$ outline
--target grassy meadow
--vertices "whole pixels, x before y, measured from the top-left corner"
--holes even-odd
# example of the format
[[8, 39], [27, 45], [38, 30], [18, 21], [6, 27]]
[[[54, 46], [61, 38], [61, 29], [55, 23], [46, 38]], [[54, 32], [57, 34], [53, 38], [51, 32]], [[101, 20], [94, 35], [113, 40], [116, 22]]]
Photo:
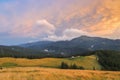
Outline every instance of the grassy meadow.
[[92, 55], [93, 56], [88, 56], [82, 57], [84, 56], [73, 58], [50, 58], [36, 59], [30, 59], [16, 58], [0, 58], [0, 66], [3, 67], [44, 67], [55, 68], [59, 68], [61, 64], [61, 62], [65, 62], [69, 64], [68, 65], [74, 64], [74, 63], [78, 66], [82, 66], [86, 69], [90, 69], [89, 70], [93, 69], [94, 66], [97, 70], [101, 69], [101, 67], [97, 61], [96, 58], [96, 56]]
[[120, 72], [103, 71], [99, 71], [85, 70], [70, 70], [58, 69], [48, 68], [32, 67], [18, 67], [14, 68], [5, 68], [1, 70], [0, 71], [0, 80], [120, 80]]

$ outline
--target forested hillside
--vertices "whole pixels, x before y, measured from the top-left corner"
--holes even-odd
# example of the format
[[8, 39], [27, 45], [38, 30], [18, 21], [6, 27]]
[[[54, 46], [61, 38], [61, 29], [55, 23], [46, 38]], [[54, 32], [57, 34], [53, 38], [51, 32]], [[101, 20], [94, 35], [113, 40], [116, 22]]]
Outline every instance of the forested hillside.
[[120, 52], [116, 51], [96, 51], [95, 54], [97, 54], [98, 58], [98, 62], [102, 65], [102, 70], [109, 70], [120, 71]]

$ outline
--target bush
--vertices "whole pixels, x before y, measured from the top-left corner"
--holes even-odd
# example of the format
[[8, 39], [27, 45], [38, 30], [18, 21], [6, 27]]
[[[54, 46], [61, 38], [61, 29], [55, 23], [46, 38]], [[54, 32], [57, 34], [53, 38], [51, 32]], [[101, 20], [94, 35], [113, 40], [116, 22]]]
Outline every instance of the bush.
[[78, 69], [78, 68], [76, 64], [74, 64], [69, 67], [72, 69]]
[[61, 64], [61, 69], [68, 69], [69, 67], [67, 63], [63, 62]]
[[84, 70], [84, 67], [80, 66], [79, 69]]

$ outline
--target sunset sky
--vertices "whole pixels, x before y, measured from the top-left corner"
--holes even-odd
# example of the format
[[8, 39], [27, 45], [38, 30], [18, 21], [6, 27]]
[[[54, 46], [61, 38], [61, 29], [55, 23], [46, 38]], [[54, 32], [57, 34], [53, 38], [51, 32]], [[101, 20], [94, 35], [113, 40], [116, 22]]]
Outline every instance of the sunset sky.
[[63, 40], [69, 40], [73, 38], [78, 37], [82, 35], [94, 36], [115, 39], [120, 39], [120, 0], [0, 0], [0, 45], [4, 45], [19, 44], [23, 43], [30, 42], [45, 40], [50, 40], [54, 41]]

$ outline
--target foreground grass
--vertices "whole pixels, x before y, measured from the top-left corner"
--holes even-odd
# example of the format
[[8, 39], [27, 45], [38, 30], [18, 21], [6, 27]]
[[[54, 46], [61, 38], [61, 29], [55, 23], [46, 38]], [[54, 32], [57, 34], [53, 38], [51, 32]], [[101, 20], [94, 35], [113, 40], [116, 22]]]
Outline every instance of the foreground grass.
[[70, 65], [75, 63], [77, 66], [82, 66], [86, 69], [93, 69], [94, 66], [97, 70], [101, 69], [101, 67], [97, 61], [96, 58], [96, 56], [86, 56], [84, 57], [80, 56], [82, 57], [77, 57], [73, 59], [69, 58], [50, 58], [36, 59], [30, 59], [16, 58], [0, 58], [0, 66], [3, 67], [9, 67], [14, 66], [15, 68], [15, 66], [20, 67], [24, 66], [22, 67], [46, 67], [55, 68], [59, 68], [61, 63], [61, 62], [65, 62], [69, 64]]
[[92, 71], [88, 70], [69, 70], [55, 69], [51, 68], [53, 69], [48, 68], [32, 67], [18, 67], [14, 68], [4, 68], [0, 70], [0, 80], [120, 80], [120, 72], [116, 72], [104, 71], [94, 71], [90, 70]]

